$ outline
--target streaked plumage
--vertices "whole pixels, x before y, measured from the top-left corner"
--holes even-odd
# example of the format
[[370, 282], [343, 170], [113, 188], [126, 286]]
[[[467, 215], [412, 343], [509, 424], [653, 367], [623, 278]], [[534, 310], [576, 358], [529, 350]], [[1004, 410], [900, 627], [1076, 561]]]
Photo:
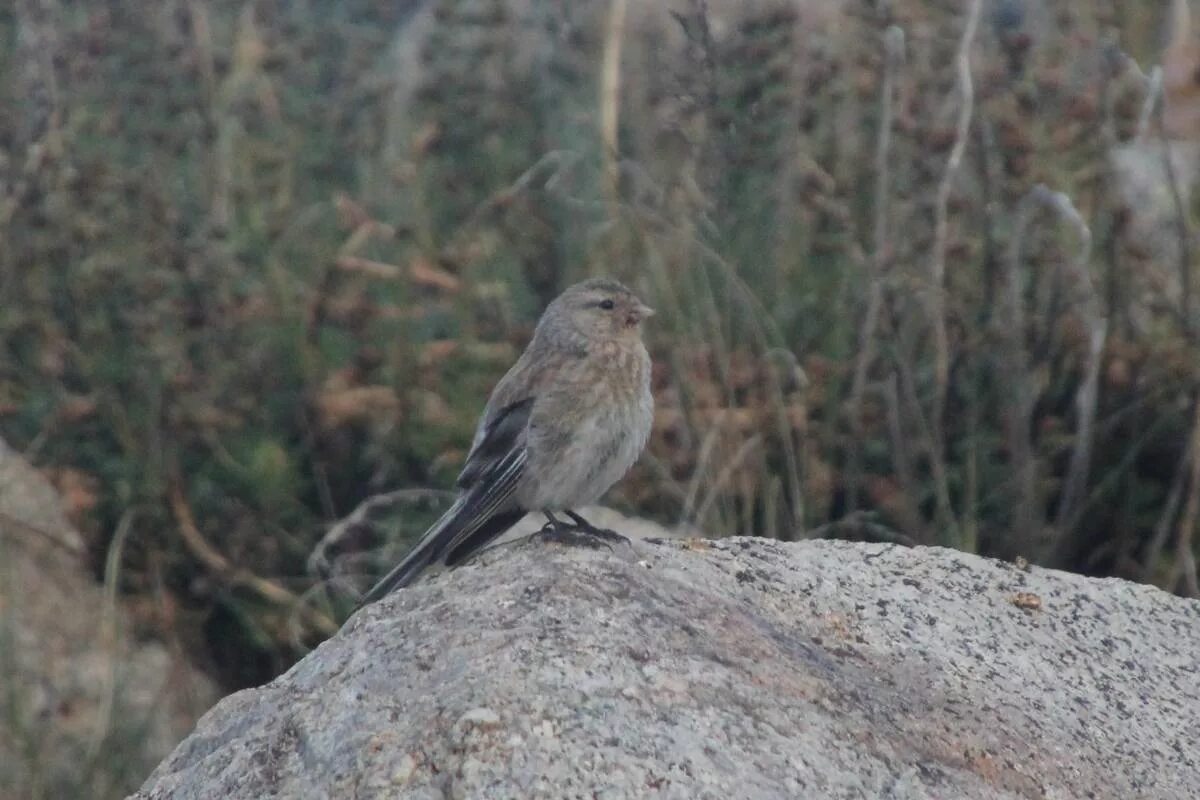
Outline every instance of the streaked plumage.
[[592, 279], [569, 288], [547, 307], [525, 352], [496, 386], [482, 414], [471, 449], [457, 482], [460, 493], [452, 507], [434, 524], [402, 562], [364, 596], [362, 606], [408, 584], [430, 563], [457, 564], [501, 534], [529, 511], [566, 511], [595, 502], [633, 465], [646, 443], [653, 418], [649, 357], [641, 338], [641, 322], [653, 312], [621, 284], [609, 279]]

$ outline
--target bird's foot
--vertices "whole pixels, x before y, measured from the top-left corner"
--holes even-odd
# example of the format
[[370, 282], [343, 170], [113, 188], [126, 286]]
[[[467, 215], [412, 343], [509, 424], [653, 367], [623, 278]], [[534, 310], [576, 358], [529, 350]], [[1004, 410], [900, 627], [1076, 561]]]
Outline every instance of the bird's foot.
[[579, 514], [569, 510], [565, 512], [571, 519], [576, 529], [585, 534], [612, 543], [619, 543], [629, 544], [628, 538], [610, 529], [595, 527]]
[[568, 525], [548, 523], [533, 534], [533, 538], [540, 542], [560, 544], [566, 546], [595, 548], [604, 547], [611, 549], [611, 545], [606, 541], [602, 541], [591, 535], [580, 530], [572, 525]]
[[572, 512], [565, 512], [571, 517], [573, 524], [565, 523], [549, 513], [545, 514], [549, 521], [533, 536], [540, 541], [549, 542], [572, 546], [595, 547], [602, 546], [612, 549], [613, 544], [621, 543], [628, 544], [628, 539], [610, 530], [596, 528], [582, 518]]

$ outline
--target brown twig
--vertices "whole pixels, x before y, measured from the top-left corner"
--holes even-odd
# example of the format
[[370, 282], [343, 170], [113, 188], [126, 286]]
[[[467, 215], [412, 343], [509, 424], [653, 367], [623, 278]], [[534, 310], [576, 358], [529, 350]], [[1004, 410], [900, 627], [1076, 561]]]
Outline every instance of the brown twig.
[[234, 566], [206, 540], [196, 523], [183, 489], [182, 482], [176, 473], [169, 478], [168, 501], [176, 520], [179, 532], [188, 551], [211, 572], [230, 584], [247, 588], [262, 598], [277, 605], [298, 609], [317, 632], [327, 636], [337, 631], [338, 625], [326, 615], [305, 605], [300, 597], [276, 583], [256, 575], [243, 568]]

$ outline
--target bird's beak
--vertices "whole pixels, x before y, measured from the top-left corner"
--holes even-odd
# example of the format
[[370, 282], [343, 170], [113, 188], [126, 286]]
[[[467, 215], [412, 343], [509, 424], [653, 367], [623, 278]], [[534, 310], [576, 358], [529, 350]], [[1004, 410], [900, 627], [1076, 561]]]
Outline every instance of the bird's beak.
[[627, 328], [636, 328], [641, 322], [655, 313], [654, 309], [635, 299], [633, 306], [626, 312], [624, 323]]

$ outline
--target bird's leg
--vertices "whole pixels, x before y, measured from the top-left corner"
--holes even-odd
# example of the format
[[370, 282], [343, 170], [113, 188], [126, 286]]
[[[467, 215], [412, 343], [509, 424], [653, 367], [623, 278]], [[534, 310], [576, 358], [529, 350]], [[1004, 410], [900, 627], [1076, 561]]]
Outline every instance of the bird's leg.
[[573, 522], [576, 529], [589, 535], [609, 541], [618, 542], [628, 542], [627, 538], [609, 529], [597, 528], [580, 515], [573, 511], [569, 510], [563, 511]]
[[548, 521], [542, 529], [543, 532], [561, 533], [570, 527], [565, 525], [551, 512], [547, 510], [542, 512]]
[[532, 536], [537, 540], [567, 544], [579, 544], [580, 532], [573, 526], [565, 523], [549, 511], [543, 510], [548, 522]]

